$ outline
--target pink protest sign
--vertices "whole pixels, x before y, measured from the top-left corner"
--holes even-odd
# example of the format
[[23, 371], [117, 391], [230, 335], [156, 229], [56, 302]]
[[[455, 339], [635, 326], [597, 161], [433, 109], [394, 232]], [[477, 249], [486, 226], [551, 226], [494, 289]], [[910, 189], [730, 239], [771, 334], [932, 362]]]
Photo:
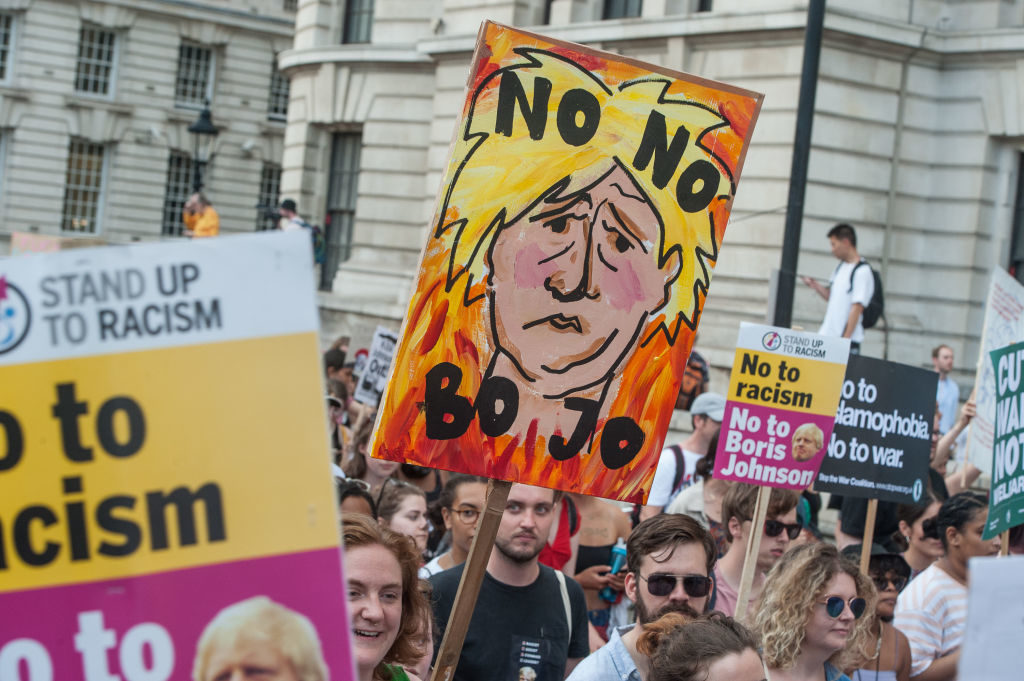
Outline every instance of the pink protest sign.
[[721, 432], [716, 453], [714, 477], [765, 486], [801, 490], [812, 483], [822, 462], [833, 427], [850, 348], [848, 340], [767, 326], [743, 323], [740, 330]]

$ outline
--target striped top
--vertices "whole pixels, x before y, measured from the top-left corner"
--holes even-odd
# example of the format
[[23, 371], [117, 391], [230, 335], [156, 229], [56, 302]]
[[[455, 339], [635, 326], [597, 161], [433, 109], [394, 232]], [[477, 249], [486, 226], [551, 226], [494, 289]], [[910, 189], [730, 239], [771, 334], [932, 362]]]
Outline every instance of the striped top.
[[909, 641], [912, 659], [911, 676], [917, 676], [930, 666], [934, 660], [953, 652], [961, 645], [965, 631], [968, 596], [967, 588], [934, 564], [915, 578], [899, 596], [895, 612], [894, 626], [905, 634]]

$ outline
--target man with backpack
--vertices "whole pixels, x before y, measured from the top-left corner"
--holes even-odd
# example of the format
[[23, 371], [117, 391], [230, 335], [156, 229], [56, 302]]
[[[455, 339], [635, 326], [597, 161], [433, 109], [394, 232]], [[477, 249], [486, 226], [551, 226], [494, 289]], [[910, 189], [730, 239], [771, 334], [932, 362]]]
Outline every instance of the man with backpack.
[[693, 431], [685, 440], [677, 445], [670, 445], [662, 451], [649, 496], [647, 505], [640, 508], [639, 519], [641, 521], [659, 514], [682, 490], [694, 482], [694, 471], [697, 462], [707, 454], [710, 441], [719, 431], [724, 414], [726, 398], [718, 393], [706, 392], [695, 397], [690, 407]]
[[859, 354], [864, 335], [864, 329], [873, 326], [882, 312], [881, 287], [876, 274], [857, 251], [855, 229], [848, 224], [841, 223], [834, 226], [828, 233], [832, 253], [840, 262], [832, 275], [828, 289], [810, 277], [802, 277], [802, 281], [827, 301], [826, 313], [818, 334], [843, 337], [851, 339], [851, 353]]
[[280, 216], [278, 227], [283, 231], [289, 231], [299, 229], [306, 229], [310, 235], [315, 265], [323, 265], [325, 258], [325, 244], [322, 231], [319, 226], [311, 224], [302, 218], [297, 212], [297, 203], [291, 199], [284, 199], [280, 204], [278, 211]]

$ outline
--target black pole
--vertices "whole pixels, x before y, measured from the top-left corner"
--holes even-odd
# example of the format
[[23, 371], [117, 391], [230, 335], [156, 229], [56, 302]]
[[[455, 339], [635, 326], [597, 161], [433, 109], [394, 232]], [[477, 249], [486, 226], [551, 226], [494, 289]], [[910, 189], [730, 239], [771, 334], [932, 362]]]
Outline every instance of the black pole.
[[807, 169], [811, 143], [811, 137], [825, 10], [825, 0], [810, 0], [809, 5], [797, 115], [784, 237], [776, 295], [773, 325], [789, 328], [792, 322], [793, 302], [807, 179]]
[[197, 157], [193, 161], [193, 192], [196, 193], [200, 192], [202, 188], [202, 168], [203, 164]]

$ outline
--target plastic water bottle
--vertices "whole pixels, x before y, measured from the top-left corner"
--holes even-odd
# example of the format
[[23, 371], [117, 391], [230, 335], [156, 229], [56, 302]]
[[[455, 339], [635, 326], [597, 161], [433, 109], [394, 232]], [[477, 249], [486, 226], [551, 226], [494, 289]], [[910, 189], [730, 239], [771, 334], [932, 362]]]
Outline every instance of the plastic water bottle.
[[[626, 545], [624, 539], [620, 537], [612, 548], [612, 553], [611, 574], [617, 574], [623, 567], [626, 563]], [[613, 602], [617, 599], [618, 592], [610, 586], [606, 586], [599, 591], [599, 597], [608, 602]]]

